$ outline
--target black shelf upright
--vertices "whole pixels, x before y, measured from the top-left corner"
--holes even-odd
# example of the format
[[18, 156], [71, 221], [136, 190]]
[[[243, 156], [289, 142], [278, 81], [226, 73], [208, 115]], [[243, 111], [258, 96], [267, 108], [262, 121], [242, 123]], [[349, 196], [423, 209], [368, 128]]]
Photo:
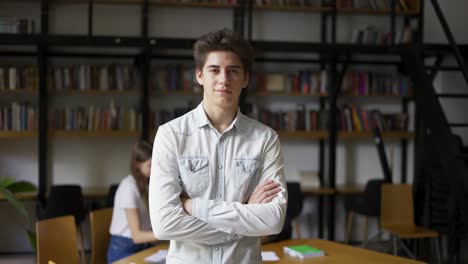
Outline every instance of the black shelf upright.
[[141, 33], [143, 40], [144, 45], [141, 54], [141, 79], [142, 77], [141, 86], [141, 93], [140, 102], [142, 114], [142, 124], [141, 139], [145, 140], [149, 140], [150, 118], [149, 111], [150, 113], [149, 100], [149, 78], [151, 61], [152, 53], [151, 42], [149, 38], [149, 0], [144, 0], [142, 4], [141, 17]]
[[[339, 89], [337, 77], [337, 58], [338, 54], [334, 52], [328, 54], [327, 60], [329, 64], [329, 70], [330, 84], [328, 88], [329, 118], [328, 116], [329, 127], [328, 144], [329, 151], [328, 152], [328, 177], [327, 186], [330, 188], [336, 188], [336, 151], [338, 131], [337, 123], [335, 122], [337, 114], [337, 100], [339, 93]], [[327, 228], [328, 233], [327, 238], [329, 240], [335, 240], [335, 226], [336, 204], [336, 197], [332, 195], [328, 199], [327, 218], [328, 221]], [[337, 4], [335, 0], [332, 5], [332, 10], [330, 15], [331, 23], [331, 38], [330, 45], [336, 45], [337, 11]]]
[[47, 41], [49, 25], [49, 4], [48, 0], [41, 0], [40, 8], [41, 18], [40, 28], [41, 30], [37, 50], [37, 56], [39, 72], [39, 85], [38, 108], [39, 119], [38, 122], [38, 176], [38, 202], [45, 202], [45, 196], [47, 191], [48, 183], [47, 153], [48, 153], [48, 97], [47, 77], [48, 65], [48, 56], [47, 58], [48, 48]]

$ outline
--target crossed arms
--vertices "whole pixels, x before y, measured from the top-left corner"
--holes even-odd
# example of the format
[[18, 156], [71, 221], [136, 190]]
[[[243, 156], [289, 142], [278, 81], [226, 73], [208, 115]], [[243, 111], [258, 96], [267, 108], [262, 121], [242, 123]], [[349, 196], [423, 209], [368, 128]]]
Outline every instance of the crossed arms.
[[269, 141], [267, 145], [262, 165], [258, 173], [260, 173], [259, 183], [246, 203], [218, 201], [199, 198], [190, 199], [183, 195], [183, 190], [180, 184], [175, 142], [172, 133], [167, 133], [164, 125], [159, 129], [155, 139], [154, 145], [149, 195], [149, 203], [151, 220], [153, 231], [158, 239], [188, 241], [210, 245], [238, 239], [244, 236], [260, 236], [274, 234], [281, 231], [286, 211], [286, 193], [283, 175], [283, 165], [281, 153], [277, 136]]

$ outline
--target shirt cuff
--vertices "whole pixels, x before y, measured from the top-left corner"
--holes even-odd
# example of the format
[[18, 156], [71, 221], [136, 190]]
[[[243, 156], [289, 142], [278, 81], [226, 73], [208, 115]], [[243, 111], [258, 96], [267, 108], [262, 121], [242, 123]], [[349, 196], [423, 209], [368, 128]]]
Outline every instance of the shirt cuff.
[[194, 198], [192, 201], [192, 215], [197, 218], [206, 223], [208, 223], [208, 208], [209, 200], [205, 199], [198, 198]]

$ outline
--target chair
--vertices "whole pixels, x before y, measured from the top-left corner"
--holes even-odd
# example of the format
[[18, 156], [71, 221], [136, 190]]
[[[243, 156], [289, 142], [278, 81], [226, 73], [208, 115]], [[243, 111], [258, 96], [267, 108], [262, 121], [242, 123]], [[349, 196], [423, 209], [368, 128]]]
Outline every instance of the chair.
[[69, 215], [39, 221], [36, 223], [37, 241], [37, 264], [46, 264], [51, 261], [55, 263], [61, 263], [80, 264], [80, 259], [78, 254], [77, 237], [76, 226], [73, 216]]
[[105, 208], [90, 212], [91, 239], [91, 264], [103, 264], [107, 263], [107, 251], [109, 243], [110, 237], [109, 228], [111, 223], [113, 210], [112, 208]]
[[277, 234], [262, 237], [262, 243], [269, 243], [276, 242], [291, 239], [293, 230], [296, 234], [297, 238], [301, 238], [299, 226], [294, 220], [300, 213], [302, 209], [304, 197], [298, 182], [287, 182], [288, 198], [288, 202], [285, 220], [283, 226], [282, 230]]
[[387, 181], [378, 179], [368, 180], [364, 192], [360, 194], [351, 195], [345, 198], [345, 208], [348, 213], [346, 228], [346, 235], [345, 240], [347, 244], [350, 239], [350, 235], [352, 227], [353, 218], [354, 214], [358, 214], [364, 216], [363, 229], [363, 245], [365, 245], [367, 241], [367, 221], [368, 217], [379, 217], [381, 208], [380, 209], [381, 191], [381, 185]]
[[299, 182], [287, 182], [288, 198], [288, 203], [287, 210], [286, 214], [290, 221], [296, 236], [300, 240], [301, 236], [299, 225], [295, 219], [299, 216], [301, 212], [303, 207], [304, 197], [302, 192], [301, 187]]
[[80, 225], [84, 219], [86, 215], [86, 210], [84, 204], [84, 198], [83, 198], [81, 186], [77, 185], [55, 185], [51, 187], [41, 220], [42, 219], [46, 219], [53, 218], [61, 216], [70, 215], [74, 216], [75, 222], [77, 226], [78, 231], [77, 233], [80, 244], [80, 251], [82, 259], [85, 260], [84, 247]]
[[416, 226], [414, 222], [414, 212], [413, 197], [411, 185], [405, 184], [383, 184], [382, 187], [381, 213], [380, 220], [380, 224], [383, 229], [391, 234], [393, 241], [393, 254], [396, 255], [401, 247], [410, 257], [415, 258], [414, 254], [409, 250], [401, 240], [402, 239], [432, 238], [434, 242], [435, 251], [438, 263], [440, 263], [440, 254], [438, 242], [438, 234], [437, 232], [427, 228]]
[[106, 200], [106, 207], [112, 207], [114, 206], [114, 202], [115, 194], [119, 185], [120, 184], [112, 184], [109, 189]]

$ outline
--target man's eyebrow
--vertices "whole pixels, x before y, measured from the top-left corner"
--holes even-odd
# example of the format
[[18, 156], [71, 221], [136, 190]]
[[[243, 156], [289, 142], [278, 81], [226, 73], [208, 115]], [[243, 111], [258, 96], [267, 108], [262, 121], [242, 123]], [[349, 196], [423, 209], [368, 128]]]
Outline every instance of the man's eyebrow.
[[[239, 65], [230, 65], [226, 67], [229, 68], [236, 68], [240, 69], [242, 67]], [[207, 68], [220, 68], [220, 66], [218, 65], [208, 65]]]

